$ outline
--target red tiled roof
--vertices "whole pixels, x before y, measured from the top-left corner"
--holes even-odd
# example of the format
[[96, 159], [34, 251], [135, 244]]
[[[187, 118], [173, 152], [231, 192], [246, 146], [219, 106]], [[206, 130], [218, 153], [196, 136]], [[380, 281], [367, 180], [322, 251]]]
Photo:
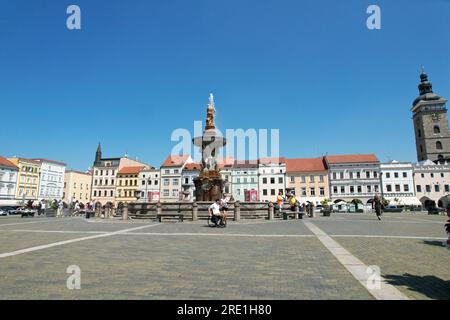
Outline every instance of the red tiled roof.
[[189, 157], [189, 155], [169, 155], [163, 163], [161, 167], [167, 167], [182, 166], [186, 161]]
[[0, 166], [16, 169], [18, 169], [18, 167], [7, 159], [1, 156], [0, 157]]
[[304, 158], [286, 159], [286, 171], [289, 172], [311, 172], [326, 171], [326, 168], [322, 157], [320, 158]]
[[189, 163], [185, 165], [184, 170], [191, 171], [197, 170], [200, 171], [201, 169], [201, 165], [198, 163]]
[[90, 170], [86, 172], [84, 172], [76, 170], [66, 170], [65, 173], [74, 173], [86, 175], [92, 175], [92, 170]]
[[30, 160], [32, 160], [40, 162], [45, 162], [52, 163], [63, 166], [66, 166], [66, 163], [61, 162], [53, 160], [42, 158], [33, 158]]
[[257, 168], [258, 164], [258, 161], [256, 160], [236, 160], [233, 166], [235, 168]]
[[259, 164], [282, 164], [286, 162], [286, 161], [284, 157], [280, 157], [276, 158], [274, 157], [270, 157], [272, 158], [261, 158], [258, 160]]
[[218, 168], [220, 169], [228, 167], [229, 168], [233, 167], [235, 160], [233, 157], [220, 157], [218, 163]]
[[325, 157], [327, 162], [328, 163], [332, 164], [347, 163], [368, 163], [379, 162], [379, 161], [375, 154], [355, 154], [351, 155], [341, 155], [327, 156]]
[[120, 169], [118, 173], [121, 174], [137, 174], [142, 170], [146, 168], [145, 166], [127, 166], [129, 167], [124, 167]]

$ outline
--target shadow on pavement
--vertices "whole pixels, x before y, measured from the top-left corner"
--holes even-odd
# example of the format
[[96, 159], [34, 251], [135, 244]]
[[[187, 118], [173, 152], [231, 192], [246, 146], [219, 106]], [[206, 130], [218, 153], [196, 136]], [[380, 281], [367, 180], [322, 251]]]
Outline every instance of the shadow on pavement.
[[429, 245], [441, 247], [444, 247], [444, 245], [443, 241], [429, 240], [424, 240], [424, 242], [422, 243]]
[[402, 275], [389, 275], [383, 276], [389, 284], [396, 286], [405, 286], [410, 290], [422, 294], [431, 299], [446, 300], [450, 299], [450, 281], [446, 281], [434, 276], [429, 275], [425, 276], [418, 276], [407, 273]]

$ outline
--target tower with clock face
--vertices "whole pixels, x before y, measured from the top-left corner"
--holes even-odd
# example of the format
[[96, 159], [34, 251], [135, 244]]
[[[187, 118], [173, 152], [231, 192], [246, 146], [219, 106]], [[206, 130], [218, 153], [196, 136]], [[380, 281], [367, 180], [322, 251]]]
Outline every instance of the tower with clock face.
[[448, 118], [446, 105], [447, 100], [434, 93], [432, 89], [432, 83], [428, 81], [428, 76], [423, 70], [420, 76], [421, 81], [418, 87], [420, 94], [415, 100], [411, 109], [413, 113], [413, 118], [417, 155], [418, 161], [430, 160], [436, 162], [450, 161], [450, 135], [448, 123]]

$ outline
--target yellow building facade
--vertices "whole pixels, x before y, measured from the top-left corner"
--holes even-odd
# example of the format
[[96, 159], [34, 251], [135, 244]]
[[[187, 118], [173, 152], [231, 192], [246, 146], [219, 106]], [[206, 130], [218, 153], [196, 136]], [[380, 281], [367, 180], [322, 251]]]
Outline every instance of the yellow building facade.
[[136, 195], [140, 194], [139, 175], [140, 171], [144, 169], [148, 169], [148, 166], [132, 166], [130, 167], [124, 167], [120, 169], [117, 175], [116, 182], [116, 195], [115, 202], [116, 206], [121, 203], [122, 204], [138, 201]]
[[64, 187], [63, 202], [69, 203], [77, 201], [84, 204], [90, 202], [91, 196], [92, 174], [71, 170], [67, 170], [65, 173]]
[[16, 165], [19, 169], [17, 182], [16, 187], [15, 198], [18, 200], [37, 200], [39, 191], [40, 168], [40, 164], [38, 161], [22, 158], [14, 157], [12, 158], [8, 158], [9, 161]]

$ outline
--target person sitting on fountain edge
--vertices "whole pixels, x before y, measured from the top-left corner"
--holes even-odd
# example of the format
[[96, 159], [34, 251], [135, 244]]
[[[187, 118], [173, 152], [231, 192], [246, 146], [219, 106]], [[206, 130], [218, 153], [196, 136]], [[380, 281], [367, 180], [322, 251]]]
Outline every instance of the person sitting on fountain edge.
[[[215, 217], [221, 220], [220, 226], [225, 227], [224, 222], [226, 218], [225, 214], [220, 212], [220, 199], [216, 199], [216, 200], [213, 204], [209, 206], [208, 211], [210, 217], [213, 218], [214, 215]], [[213, 221], [216, 227], [220, 225], [217, 224], [217, 219], [216, 219]]]

